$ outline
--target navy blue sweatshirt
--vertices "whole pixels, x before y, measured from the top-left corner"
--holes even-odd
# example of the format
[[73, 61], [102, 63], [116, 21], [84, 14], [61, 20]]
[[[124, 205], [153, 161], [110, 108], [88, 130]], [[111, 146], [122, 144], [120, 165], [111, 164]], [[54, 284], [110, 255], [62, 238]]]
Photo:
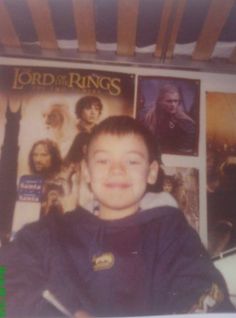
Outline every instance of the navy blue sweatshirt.
[[95, 316], [128, 316], [210, 311], [222, 312], [233, 311], [233, 307], [229, 301], [225, 284], [222, 277], [212, 264], [197, 234], [187, 223], [181, 211], [176, 208], [166, 206], [142, 211], [120, 220], [110, 221], [100, 219], [82, 208], [77, 209], [62, 216], [50, 215], [38, 222], [25, 226], [18, 234], [15, 240], [0, 251], [0, 265], [6, 266], [7, 312], [7, 317], [27, 318], [34, 317], [57, 317], [61, 315], [42, 296], [43, 290], [48, 290], [54, 294], [63, 305], [73, 313], [77, 310], [82, 309]]

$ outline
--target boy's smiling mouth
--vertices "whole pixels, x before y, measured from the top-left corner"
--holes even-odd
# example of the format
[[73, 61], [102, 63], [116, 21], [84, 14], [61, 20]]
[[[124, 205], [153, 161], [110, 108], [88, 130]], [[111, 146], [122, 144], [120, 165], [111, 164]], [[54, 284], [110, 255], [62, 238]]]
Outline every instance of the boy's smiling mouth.
[[116, 182], [107, 182], [103, 185], [106, 187], [110, 189], [126, 189], [130, 187], [131, 185], [130, 183], [124, 182], [120, 182], [114, 181]]

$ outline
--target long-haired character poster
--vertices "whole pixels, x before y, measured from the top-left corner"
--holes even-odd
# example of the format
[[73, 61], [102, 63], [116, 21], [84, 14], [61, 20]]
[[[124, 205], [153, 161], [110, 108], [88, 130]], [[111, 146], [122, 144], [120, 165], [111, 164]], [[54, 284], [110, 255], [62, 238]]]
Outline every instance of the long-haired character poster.
[[[200, 81], [193, 79], [153, 76], [138, 76], [138, 93], [136, 113], [137, 119], [147, 127], [154, 135], [160, 147], [162, 154], [175, 155], [196, 156], [198, 153], [199, 115], [199, 107]], [[154, 186], [154, 191], [163, 191], [168, 192], [175, 198], [189, 223], [195, 230], [199, 231], [199, 181], [198, 170], [194, 168], [171, 166], [165, 166], [165, 162], [163, 162], [162, 173], [159, 173], [159, 177], [158, 184]], [[162, 178], [162, 185], [160, 181]]]
[[116, 73], [88, 70], [10, 66], [6, 67], [1, 66], [0, 71], [0, 142], [1, 150], [0, 173], [1, 241], [8, 240], [11, 231], [16, 231], [24, 224], [33, 221], [50, 213], [63, 213], [74, 208], [78, 204], [85, 206], [89, 200], [91, 194], [83, 180], [81, 165], [89, 135], [93, 128], [103, 119], [112, 115], [126, 115], [133, 116], [134, 82], [134, 76], [129, 74]]
[[137, 116], [141, 122], [151, 130], [159, 140], [162, 153], [184, 155], [197, 155], [198, 151], [198, 137], [199, 115], [199, 105], [200, 81], [191, 79], [160, 77], [140, 76], [138, 82], [138, 99]]

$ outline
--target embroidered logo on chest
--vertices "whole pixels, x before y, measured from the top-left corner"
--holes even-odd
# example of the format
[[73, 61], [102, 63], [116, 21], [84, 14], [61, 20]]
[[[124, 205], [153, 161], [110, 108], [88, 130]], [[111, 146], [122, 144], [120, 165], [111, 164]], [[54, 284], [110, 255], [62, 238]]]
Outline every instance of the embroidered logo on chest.
[[111, 253], [104, 253], [98, 256], [93, 256], [92, 260], [93, 268], [94, 271], [98, 271], [103, 270], [110, 269], [114, 264], [115, 259], [113, 254]]
[[175, 128], [175, 123], [173, 121], [169, 121], [169, 128], [171, 129]]

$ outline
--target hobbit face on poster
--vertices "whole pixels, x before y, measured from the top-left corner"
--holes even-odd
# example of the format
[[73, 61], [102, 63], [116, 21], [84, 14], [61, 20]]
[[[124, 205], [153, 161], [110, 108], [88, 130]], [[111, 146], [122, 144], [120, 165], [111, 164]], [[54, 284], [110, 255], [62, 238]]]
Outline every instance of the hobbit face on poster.
[[1, 154], [0, 177], [1, 233], [1, 237], [6, 237], [11, 230], [16, 231], [24, 224], [49, 213], [63, 213], [74, 208], [77, 204], [86, 205], [91, 195], [89, 190], [83, 180], [81, 168], [81, 163], [86, 147], [86, 142], [91, 131], [102, 119], [112, 115], [126, 115], [133, 116], [134, 82], [134, 75], [88, 70], [82, 70], [12, 66], [7, 67], [1, 66], [0, 71], [0, 138]]

